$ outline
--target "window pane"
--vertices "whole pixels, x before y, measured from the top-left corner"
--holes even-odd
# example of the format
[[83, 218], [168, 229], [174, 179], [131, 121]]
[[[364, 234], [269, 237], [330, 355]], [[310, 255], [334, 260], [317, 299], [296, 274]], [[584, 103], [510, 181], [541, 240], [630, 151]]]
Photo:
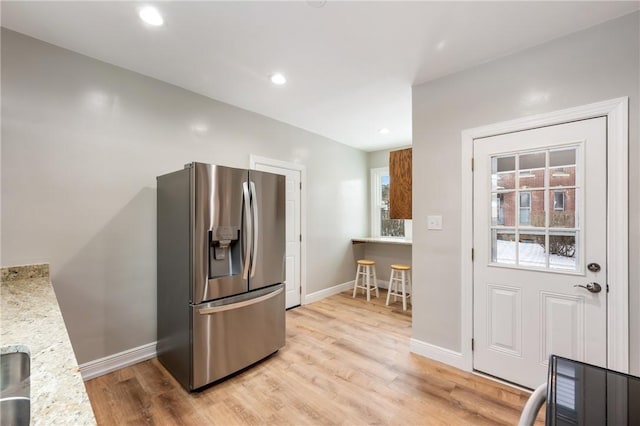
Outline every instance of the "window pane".
[[549, 267], [553, 269], [573, 271], [577, 271], [577, 254], [576, 233], [570, 233], [572, 234], [552, 235], [549, 236]]
[[504, 222], [504, 226], [515, 226], [516, 218], [516, 192], [509, 192], [503, 194], [503, 204]]
[[515, 156], [510, 156], [508, 157], [496, 157], [492, 158], [492, 191], [507, 189], [515, 189]]
[[545, 151], [539, 151], [526, 154], [521, 154], [519, 158], [519, 170], [524, 171], [522, 170], [543, 169], [545, 166]]
[[384, 207], [381, 211], [381, 236], [400, 237], [404, 237], [404, 220], [400, 219], [389, 219], [389, 209]]
[[491, 208], [492, 218], [491, 225], [504, 225], [504, 203], [503, 194], [497, 194], [493, 193], [492, 195]]
[[553, 228], [573, 228], [577, 227], [576, 208], [576, 193], [579, 191], [575, 189], [563, 189], [563, 190], [549, 191], [549, 204], [554, 207], [550, 210], [549, 226]]
[[519, 160], [519, 189], [532, 188], [544, 188], [545, 153], [545, 151], [520, 155]]
[[551, 167], [576, 166], [576, 147], [562, 149], [554, 150], [550, 150], [549, 165]]
[[531, 192], [521, 192], [519, 195], [519, 225], [529, 225], [531, 222]]
[[554, 150], [550, 151], [549, 157], [550, 177], [550, 187], [565, 186], [576, 186], [576, 166], [577, 148], [574, 147], [566, 149]]
[[538, 267], [542, 268], [546, 267], [545, 240], [545, 234], [520, 234], [520, 238], [518, 246], [519, 254], [519, 265], [533, 267]]
[[540, 169], [536, 170], [521, 170], [519, 173], [519, 189], [540, 188], [544, 188], [544, 169]]
[[400, 219], [389, 219], [389, 195], [390, 179], [388, 175], [383, 175], [380, 182], [381, 192], [381, 202], [382, 204], [380, 214], [381, 221], [380, 226], [380, 236], [404, 237], [404, 220]]
[[519, 197], [520, 202], [519, 207], [520, 218], [519, 223], [522, 226], [545, 227], [545, 219], [544, 190], [535, 190], [537, 191], [520, 192]]
[[514, 231], [501, 231], [493, 230], [492, 235], [492, 263], [509, 264], [515, 264], [515, 235]]
[[576, 184], [575, 174], [576, 170], [575, 166], [570, 166], [566, 167], [559, 167], [550, 169], [550, 187], [567, 186], [575, 186]]
[[492, 194], [492, 203], [491, 207], [492, 215], [492, 225], [507, 226], [515, 226], [515, 192], [509, 192], [505, 193]]

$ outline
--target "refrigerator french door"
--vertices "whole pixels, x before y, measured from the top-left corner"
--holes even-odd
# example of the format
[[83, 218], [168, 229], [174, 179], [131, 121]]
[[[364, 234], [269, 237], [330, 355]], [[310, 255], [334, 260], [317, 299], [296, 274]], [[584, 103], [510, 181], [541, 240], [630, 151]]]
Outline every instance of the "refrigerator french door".
[[285, 203], [284, 176], [267, 173], [192, 162], [182, 170], [158, 177], [157, 181], [158, 241], [158, 358], [185, 388], [194, 390], [244, 368], [275, 352], [284, 345], [285, 335], [284, 281], [285, 243]]

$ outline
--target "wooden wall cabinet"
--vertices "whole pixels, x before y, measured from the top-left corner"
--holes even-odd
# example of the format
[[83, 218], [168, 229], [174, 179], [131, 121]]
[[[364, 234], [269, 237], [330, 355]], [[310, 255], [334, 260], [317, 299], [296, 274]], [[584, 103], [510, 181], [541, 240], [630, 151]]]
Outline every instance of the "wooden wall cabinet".
[[390, 184], [390, 191], [389, 195], [390, 205], [390, 219], [412, 219], [412, 148], [405, 149], [390, 152], [389, 162]]

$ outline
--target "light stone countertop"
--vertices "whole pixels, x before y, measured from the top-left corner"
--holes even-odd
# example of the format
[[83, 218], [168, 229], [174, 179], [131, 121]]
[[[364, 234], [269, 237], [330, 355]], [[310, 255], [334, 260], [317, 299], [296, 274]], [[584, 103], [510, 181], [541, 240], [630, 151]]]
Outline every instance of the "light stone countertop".
[[378, 243], [389, 244], [408, 245], [412, 245], [412, 240], [403, 238], [395, 237], [364, 237], [360, 238], [354, 238], [351, 240], [353, 244], [366, 243]]
[[17, 274], [9, 275], [4, 267], [0, 287], [1, 310], [0, 319], [0, 344], [4, 351], [16, 351], [18, 346], [26, 346], [31, 354], [31, 373], [30, 382], [31, 404], [31, 425], [96, 425], [95, 418], [88, 397], [57, 301], [53, 288], [48, 277], [48, 267], [46, 277], [24, 277]]

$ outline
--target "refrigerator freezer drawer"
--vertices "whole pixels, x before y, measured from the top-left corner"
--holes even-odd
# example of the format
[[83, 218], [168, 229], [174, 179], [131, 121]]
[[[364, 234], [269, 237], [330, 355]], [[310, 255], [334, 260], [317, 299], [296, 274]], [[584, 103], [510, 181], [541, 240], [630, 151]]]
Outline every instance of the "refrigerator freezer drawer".
[[285, 344], [285, 298], [284, 285], [280, 284], [272, 287], [219, 301], [192, 306], [193, 342], [191, 382], [191, 390], [196, 389], [236, 372], [262, 359], [275, 352]]

